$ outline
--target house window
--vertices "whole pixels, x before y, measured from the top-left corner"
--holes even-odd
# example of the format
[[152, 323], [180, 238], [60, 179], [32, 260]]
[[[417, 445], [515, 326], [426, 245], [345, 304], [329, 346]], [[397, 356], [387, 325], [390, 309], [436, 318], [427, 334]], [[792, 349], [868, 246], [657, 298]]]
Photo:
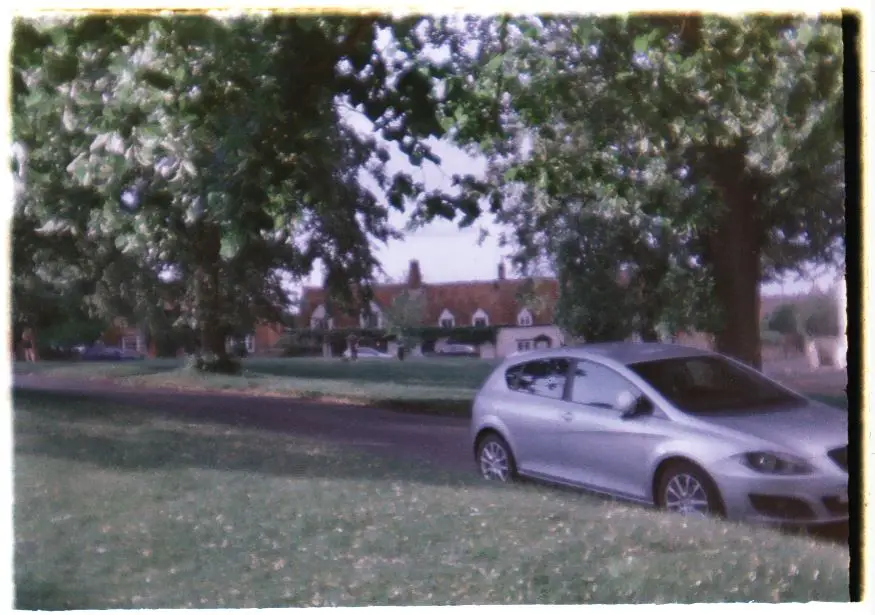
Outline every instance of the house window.
[[363, 311], [360, 320], [361, 328], [382, 328], [383, 324], [382, 314], [378, 307], [372, 301], [369, 311]]
[[142, 337], [134, 335], [134, 336], [129, 335], [122, 337], [121, 342], [121, 348], [124, 350], [133, 350], [138, 352], [142, 351], [143, 341]]
[[527, 309], [523, 309], [518, 315], [517, 322], [518, 326], [527, 327], [532, 326], [533, 322], [532, 313]]
[[484, 327], [488, 326], [489, 322], [488, 316], [484, 310], [478, 309], [474, 314], [472, 318], [472, 325], [476, 327]]
[[310, 324], [312, 329], [322, 330], [331, 329], [333, 324], [324, 305], [320, 305], [315, 308], [311, 315]]
[[245, 336], [245, 346], [247, 353], [251, 354], [255, 353], [256, 347], [255, 340], [255, 336], [252, 334]]
[[451, 328], [455, 327], [455, 319], [450, 310], [444, 309], [440, 316], [439, 322], [440, 327], [445, 328]]
[[311, 319], [311, 328], [319, 330], [327, 330], [332, 328], [332, 320], [327, 318], [320, 319]]
[[532, 349], [533, 344], [532, 340], [517, 340], [517, 346], [519, 351], [527, 351]]

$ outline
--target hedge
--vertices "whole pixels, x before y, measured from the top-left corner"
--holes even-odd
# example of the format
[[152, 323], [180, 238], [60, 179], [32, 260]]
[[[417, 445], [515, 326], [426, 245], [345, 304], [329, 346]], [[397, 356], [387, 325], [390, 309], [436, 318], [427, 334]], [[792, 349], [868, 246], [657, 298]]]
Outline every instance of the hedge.
[[[442, 338], [447, 338], [456, 343], [478, 345], [486, 343], [495, 343], [498, 327], [462, 327], [446, 328], [434, 326], [404, 329], [404, 337], [417, 339], [425, 343], [434, 342]], [[352, 328], [326, 330], [310, 329], [288, 329], [285, 334], [296, 337], [301, 342], [309, 341], [316, 343], [345, 344], [348, 337], [353, 334], [362, 343], [386, 342], [396, 340], [398, 335], [382, 329]]]

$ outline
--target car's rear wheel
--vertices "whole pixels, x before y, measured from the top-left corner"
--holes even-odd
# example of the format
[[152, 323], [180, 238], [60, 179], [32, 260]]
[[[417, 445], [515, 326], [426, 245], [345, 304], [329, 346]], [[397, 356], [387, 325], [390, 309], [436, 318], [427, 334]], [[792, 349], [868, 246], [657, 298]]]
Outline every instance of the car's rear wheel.
[[481, 475], [484, 479], [502, 482], [512, 482], [516, 475], [516, 465], [510, 447], [504, 439], [494, 433], [483, 438], [479, 445], [477, 458]]
[[658, 485], [657, 496], [657, 505], [661, 508], [671, 512], [685, 516], [722, 516], [724, 513], [720, 494], [710, 477], [703, 470], [690, 463], [678, 462], [672, 464], [662, 472]]

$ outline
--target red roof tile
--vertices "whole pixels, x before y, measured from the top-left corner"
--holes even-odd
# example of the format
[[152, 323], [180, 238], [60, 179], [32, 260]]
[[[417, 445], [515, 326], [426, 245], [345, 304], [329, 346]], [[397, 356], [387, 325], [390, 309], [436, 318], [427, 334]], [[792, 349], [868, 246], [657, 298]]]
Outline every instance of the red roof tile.
[[[438, 326], [440, 316], [444, 309], [453, 314], [457, 326], [468, 326], [472, 324], [473, 316], [479, 308], [488, 314], [490, 326], [516, 326], [518, 313], [526, 306], [533, 312], [533, 324], [552, 324], [555, 306], [558, 296], [558, 284], [555, 279], [539, 278], [533, 280], [513, 279], [428, 284], [424, 282], [421, 287], [426, 297], [426, 305], [423, 326]], [[317, 307], [324, 304], [326, 295], [323, 288], [309, 287], [303, 290], [301, 315], [305, 326], [309, 326], [311, 315]], [[408, 289], [407, 284], [388, 284], [374, 286], [374, 301], [380, 308], [385, 309], [404, 291]], [[332, 313], [335, 328], [351, 328], [360, 326], [354, 315]], [[530, 307], [521, 301], [518, 295], [525, 290], [530, 282], [534, 284], [536, 300]]]

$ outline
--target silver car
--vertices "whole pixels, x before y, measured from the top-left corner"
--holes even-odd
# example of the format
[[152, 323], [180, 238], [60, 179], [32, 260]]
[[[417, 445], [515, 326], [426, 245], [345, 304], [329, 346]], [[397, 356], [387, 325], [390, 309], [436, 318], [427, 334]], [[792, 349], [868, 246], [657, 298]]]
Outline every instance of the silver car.
[[611, 343], [531, 352], [505, 361], [490, 375], [474, 400], [471, 433], [477, 463], [484, 478], [509, 482], [518, 475], [584, 489], [689, 515], [714, 515], [765, 523], [810, 525], [845, 521], [848, 517], [848, 412], [813, 401], [776, 383], [759, 372], [722, 355], [677, 345], [640, 343]]

